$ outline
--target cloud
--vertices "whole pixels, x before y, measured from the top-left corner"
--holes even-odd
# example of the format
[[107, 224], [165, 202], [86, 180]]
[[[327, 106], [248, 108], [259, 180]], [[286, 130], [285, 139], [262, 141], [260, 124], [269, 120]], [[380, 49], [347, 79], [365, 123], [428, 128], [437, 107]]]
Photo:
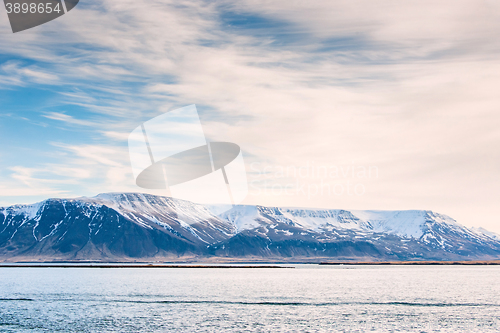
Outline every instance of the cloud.
[[30, 78], [30, 80], [34, 82], [34, 83], [47, 84], [52, 84], [57, 83], [58, 79], [59, 78], [55, 75], [36, 69], [30, 68], [24, 68], [21, 73], [26, 76]]
[[[245, 0], [236, 2], [225, 2], [226, 8], [237, 13], [248, 13], [295, 24], [297, 30], [304, 31], [324, 39], [335, 36], [363, 36], [372, 43], [382, 43], [385, 48], [388, 43], [401, 46], [401, 51], [407, 55], [418, 55], [421, 51], [433, 52], [439, 49], [444, 49], [459, 45], [465, 42], [471, 42], [488, 47], [494, 46], [498, 47], [499, 22], [497, 16], [500, 5], [493, 1], [482, 1], [473, 3], [469, 1], [442, 1], [438, 3], [431, 1], [387, 1], [382, 4], [369, 1], [336, 1], [335, 3], [325, 0], [310, 3], [299, 1], [284, 1]], [[484, 55], [484, 49], [467, 49], [468, 54]]]
[[58, 76], [50, 73], [41, 69], [36, 66], [23, 66], [21, 62], [15, 61], [8, 61], [0, 66], [0, 71], [5, 73], [5, 75], [2, 75], [4, 83], [16, 85], [17, 86], [26, 85], [30, 83], [41, 84], [56, 84], [59, 80]]
[[62, 113], [54, 112], [50, 112], [42, 116], [49, 119], [61, 121], [67, 124], [72, 125], [77, 125], [95, 127], [96, 123], [89, 121], [76, 119], [73, 117]]
[[[247, 1], [186, 2], [113, 0], [104, 2], [90, 1], [80, 5], [72, 12], [27, 34], [0, 34], [3, 55], [20, 60], [9, 60], [0, 65], [0, 86], [9, 88], [48, 85], [59, 94], [58, 107], [43, 109], [43, 117], [72, 128], [75, 132], [93, 130], [93, 135], [76, 143], [57, 143], [50, 147], [59, 153], [57, 166], [40, 160], [44, 172], [52, 167], [55, 177], [66, 181], [71, 192], [137, 190], [130, 174], [126, 141], [129, 132], [142, 122], [169, 110], [194, 103], [198, 105], [205, 131], [211, 139], [240, 143], [249, 164], [254, 161], [275, 166], [300, 165], [313, 162], [317, 165], [376, 165], [380, 172], [379, 178], [363, 180], [367, 190], [364, 196], [316, 197], [311, 201], [302, 196], [287, 197], [250, 195], [248, 203], [364, 209], [434, 209], [458, 218], [460, 222], [498, 228], [493, 213], [499, 194], [500, 177], [496, 171], [500, 158], [497, 147], [500, 143], [497, 87], [500, 82], [498, 2], [429, 2], [415, 1], [374, 3], [369, 1]], [[23, 184], [34, 180], [18, 170], [15, 180]], [[91, 174], [77, 172], [82, 167]]]
[[102, 131], [101, 133], [105, 136], [112, 139], [123, 142], [127, 142], [130, 133], [126, 133], [111, 131]]
[[56, 187], [51, 182], [45, 179], [41, 179], [36, 177], [37, 170], [32, 168], [20, 167], [12, 167], [11, 170], [13, 172], [10, 179], [3, 179], [0, 185], [0, 199], [6, 199], [4, 204], [23, 203], [30, 203], [28, 199], [41, 200], [48, 196], [66, 195], [70, 192], [54, 188]]

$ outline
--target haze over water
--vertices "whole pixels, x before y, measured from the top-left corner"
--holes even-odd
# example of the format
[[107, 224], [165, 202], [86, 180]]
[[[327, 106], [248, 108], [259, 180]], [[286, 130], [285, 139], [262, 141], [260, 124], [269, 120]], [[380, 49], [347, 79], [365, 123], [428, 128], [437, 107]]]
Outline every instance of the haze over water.
[[261, 268], [256, 269], [176, 268], [0, 268], [0, 332], [172, 332], [179, 331], [214, 332], [269, 331], [288, 332], [292, 331], [323, 332], [329, 331], [362, 332], [385, 332], [389, 331], [414, 332], [498, 332], [500, 328], [500, 266], [333, 266], [297, 265], [295, 269], [281, 269]]

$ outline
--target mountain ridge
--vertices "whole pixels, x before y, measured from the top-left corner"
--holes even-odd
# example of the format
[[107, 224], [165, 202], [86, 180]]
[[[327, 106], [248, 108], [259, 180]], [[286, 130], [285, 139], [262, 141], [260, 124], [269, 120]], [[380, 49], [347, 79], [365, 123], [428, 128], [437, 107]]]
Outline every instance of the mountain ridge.
[[30, 205], [17, 205], [0, 208], [0, 261], [37, 260], [69, 260], [126, 261], [143, 259], [165, 261], [234, 259], [241, 260], [277, 260], [314, 261], [338, 259], [401, 260], [480, 260], [500, 258], [500, 236], [483, 229], [466, 228], [448, 216], [426, 210], [388, 211], [277, 207], [239, 205], [219, 215], [214, 212], [223, 210], [219, 205], [202, 205], [172, 198], [139, 193], [104, 193], [91, 198], [84, 197], [71, 199], [49, 199]]

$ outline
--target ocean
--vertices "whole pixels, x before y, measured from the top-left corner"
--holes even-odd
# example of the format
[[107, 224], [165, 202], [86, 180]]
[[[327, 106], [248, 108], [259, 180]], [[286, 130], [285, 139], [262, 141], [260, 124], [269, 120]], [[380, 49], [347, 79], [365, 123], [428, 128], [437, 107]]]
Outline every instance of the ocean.
[[0, 268], [0, 332], [500, 332], [500, 266], [349, 266], [283, 265], [287, 268]]

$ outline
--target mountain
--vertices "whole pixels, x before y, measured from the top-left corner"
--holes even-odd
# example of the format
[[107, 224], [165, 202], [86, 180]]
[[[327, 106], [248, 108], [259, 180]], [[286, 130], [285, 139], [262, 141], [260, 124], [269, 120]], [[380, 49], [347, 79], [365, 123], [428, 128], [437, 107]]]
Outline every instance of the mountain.
[[482, 260], [500, 258], [500, 236], [482, 229], [468, 229], [449, 217], [430, 211], [358, 211], [288, 208], [238, 205], [219, 215], [214, 212], [221, 211], [220, 206], [201, 205], [173, 198], [134, 193], [108, 193], [91, 198], [61, 199], [49, 199], [33, 205], [17, 205], [0, 209], [0, 261], [65, 261], [69, 260], [90, 261], [193, 261], [200, 260], [289, 261], [302, 262], [357, 259], [368, 260]]

